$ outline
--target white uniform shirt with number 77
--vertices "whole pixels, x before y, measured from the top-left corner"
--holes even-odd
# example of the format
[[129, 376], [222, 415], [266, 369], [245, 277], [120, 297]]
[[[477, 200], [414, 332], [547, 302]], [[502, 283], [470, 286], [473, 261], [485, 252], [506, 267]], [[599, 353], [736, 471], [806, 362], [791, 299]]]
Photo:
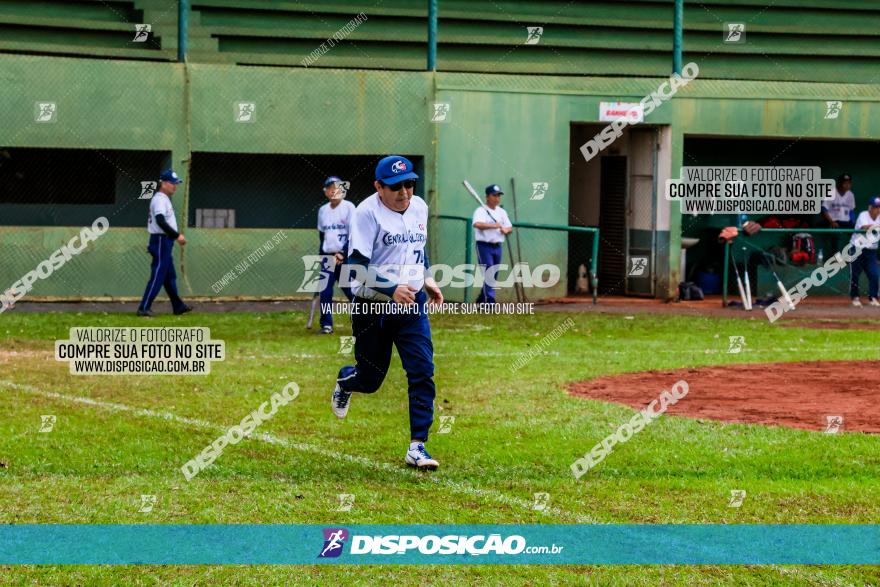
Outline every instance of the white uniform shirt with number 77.
[[370, 259], [370, 269], [376, 269], [377, 273], [398, 286], [403, 281], [417, 290], [423, 289], [424, 281], [424, 264], [427, 239], [428, 207], [425, 201], [418, 196], [413, 196], [406, 211], [402, 213], [391, 210], [381, 202], [378, 193], [374, 193], [359, 204], [355, 210], [351, 226], [349, 245], [349, 254], [356, 250]]

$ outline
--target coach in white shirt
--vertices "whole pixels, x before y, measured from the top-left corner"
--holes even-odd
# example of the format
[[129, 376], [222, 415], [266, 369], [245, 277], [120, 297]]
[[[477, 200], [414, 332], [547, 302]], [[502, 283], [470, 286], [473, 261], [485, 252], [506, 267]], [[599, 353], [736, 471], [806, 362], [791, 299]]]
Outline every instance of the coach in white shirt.
[[822, 209], [822, 214], [829, 223], [832, 228], [853, 228], [854, 226], [856, 204], [854, 194], [851, 190], [852, 184], [852, 177], [848, 174], [842, 174], [837, 178], [836, 185], [832, 198], [823, 202]]
[[[499, 206], [503, 193], [499, 185], [493, 184], [485, 187], [486, 205], [477, 208], [474, 212], [472, 220], [479, 259], [479, 263], [485, 267], [484, 271], [489, 272], [489, 268], [499, 265], [502, 260], [502, 245], [506, 235], [511, 233], [513, 228], [506, 211]], [[496, 303], [494, 288], [485, 283], [476, 301], [478, 303]]]
[[[845, 173], [839, 176], [836, 181], [836, 187], [833, 191], [833, 198], [822, 201], [822, 214], [831, 228], [853, 228], [856, 217], [856, 204], [854, 195], [851, 190], [852, 184], [852, 178], [849, 174]], [[841, 248], [841, 234], [832, 234], [831, 239], [835, 252]]]
[[174, 314], [179, 315], [192, 311], [191, 307], [185, 304], [178, 294], [176, 282], [176, 274], [172, 254], [173, 245], [177, 241], [182, 247], [187, 242], [183, 234], [179, 233], [175, 215], [170, 199], [175, 193], [178, 185], [181, 181], [175, 171], [168, 169], [161, 174], [159, 180], [159, 189], [155, 192], [150, 201], [147, 228], [149, 235], [148, 251], [152, 258], [150, 277], [141, 302], [137, 311], [137, 316], [153, 317], [151, 306], [160, 289], [164, 288], [171, 302]]
[[[878, 273], [877, 260], [878, 242], [873, 242], [862, 249], [860, 254], [851, 262], [851, 277], [850, 292], [853, 306], [862, 307], [859, 297], [859, 281], [862, 270], [866, 273], [868, 281], [869, 297], [869, 306], [880, 306], [878, 299]], [[855, 229], [865, 230], [875, 226], [880, 227], [880, 197], [875, 197], [870, 201], [868, 210], [861, 212], [855, 222]], [[865, 238], [859, 233], [854, 233], [851, 239], [851, 243], [855, 244], [859, 238]]]

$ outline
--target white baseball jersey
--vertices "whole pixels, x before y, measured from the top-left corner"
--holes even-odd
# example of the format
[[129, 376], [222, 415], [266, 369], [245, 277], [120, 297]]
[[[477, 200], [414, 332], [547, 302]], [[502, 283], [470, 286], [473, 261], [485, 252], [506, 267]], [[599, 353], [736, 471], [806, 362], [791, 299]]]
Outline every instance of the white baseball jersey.
[[151, 198], [149, 207], [148, 224], [147, 229], [150, 234], [165, 234], [155, 221], [157, 215], [163, 215], [169, 226], [177, 233], [178, 229], [174, 211], [169, 196], [157, 190]]
[[852, 192], [848, 190], [845, 194], [841, 194], [834, 188], [832, 199], [822, 201], [822, 206], [828, 210], [832, 220], [840, 222], [841, 221], [850, 222], [850, 212], [856, 209], [855, 199]]
[[[472, 224], [477, 223], [482, 223], [493, 224], [498, 221], [502, 226], [507, 227], [513, 226], [512, 225], [505, 210], [499, 206], [491, 210], [487, 210], [488, 207], [481, 206], [476, 209], [473, 215]], [[500, 229], [488, 229], [484, 230], [475, 228], [475, 240], [490, 243], [503, 243], [505, 236]]]
[[[871, 218], [870, 214], [867, 210], [860, 213], [857, 218], [854, 227], [857, 229], [863, 229], [876, 224], [880, 225], [880, 215], [875, 219]], [[855, 243], [857, 236], [866, 236], [861, 233], [853, 233], [851, 239], [851, 243]], [[878, 243], [875, 242], [865, 248], [875, 250], [878, 248]]]
[[[423, 287], [425, 274], [424, 265], [427, 239], [428, 207], [423, 199], [415, 195], [411, 198], [408, 209], [402, 213], [391, 210], [382, 203], [378, 193], [374, 193], [358, 205], [355, 211], [351, 227], [349, 246], [349, 254], [356, 250], [370, 259], [370, 269], [375, 268], [380, 275], [397, 285], [405, 283], [418, 290]], [[363, 297], [374, 297], [373, 293], [354, 287], [355, 293]]]
[[334, 209], [329, 202], [320, 207], [318, 213], [318, 222], [317, 227], [319, 231], [325, 233], [321, 252], [330, 254], [344, 251], [347, 244], [352, 218], [356, 207], [350, 202], [343, 200]]

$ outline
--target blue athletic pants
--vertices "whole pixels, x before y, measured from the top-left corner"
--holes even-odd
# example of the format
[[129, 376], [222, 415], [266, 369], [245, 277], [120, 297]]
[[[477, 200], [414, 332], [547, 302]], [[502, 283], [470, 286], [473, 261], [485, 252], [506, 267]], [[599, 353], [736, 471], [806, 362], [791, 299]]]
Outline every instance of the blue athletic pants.
[[[481, 241], [477, 241], [479, 264], [489, 267], [501, 264], [502, 260], [502, 243], [489, 243]], [[494, 288], [485, 283], [484, 284], [475, 303], [496, 303], [495, 292]]]
[[870, 249], [864, 248], [858, 257], [852, 261], [851, 268], [851, 274], [850, 295], [852, 298], [859, 297], [859, 282], [861, 274], [863, 271], [867, 274], [869, 297], [874, 298], [878, 298], [878, 278], [877, 255], [877, 249]]
[[150, 278], [138, 310], [149, 310], [154, 300], [163, 286], [175, 311], [182, 309], [185, 305], [178, 293], [176, 283], [176, 273], [173, 260], [172, 252], [174, 240], [163, 234], [150, 234], [148, 250], [152, 258]]
[[408, 380], [410, 439], [426, 441], [433, 421], [433, 406], [435, 395], [433, 351], [429, 321], [425, 308], [427, 296], [423, 289], [416, 296], [418, 313], [409, 314], [373, 313], [371, 309], [382, 303], [354, 297], [351, 317], [354, 339], [355, 366], [344, 366], [339, 372], [337, 381], [343, 390], [353, 392], [372, 393], [378, 390], [384, 380], [390, 364], [393, 344], [397, 349]]

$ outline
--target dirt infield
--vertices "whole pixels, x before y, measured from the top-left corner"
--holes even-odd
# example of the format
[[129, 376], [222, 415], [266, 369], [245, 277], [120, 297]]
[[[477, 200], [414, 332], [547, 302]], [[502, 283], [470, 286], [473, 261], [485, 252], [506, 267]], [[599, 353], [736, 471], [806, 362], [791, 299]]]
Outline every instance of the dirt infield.
[[858, 373], [867, 373], [880, 366], [880, 361], [824, 361], [751, 364], [643, 372], [603, 377], [570, 385], [568, 391], [577, 396], [620, 403], [639, 409], [643, 407], [678, 380], [685, 380], [690, 388], [688, 394], [668, 410], [668, 414], [696, 418], [704, 418], [728, 422], [774, 425], [818, 431], [826, 430], [828, 416], [844, 416], [841, 431], [880, 432], [880, 404], [876, 382], [869, 378], [858, 379]]

